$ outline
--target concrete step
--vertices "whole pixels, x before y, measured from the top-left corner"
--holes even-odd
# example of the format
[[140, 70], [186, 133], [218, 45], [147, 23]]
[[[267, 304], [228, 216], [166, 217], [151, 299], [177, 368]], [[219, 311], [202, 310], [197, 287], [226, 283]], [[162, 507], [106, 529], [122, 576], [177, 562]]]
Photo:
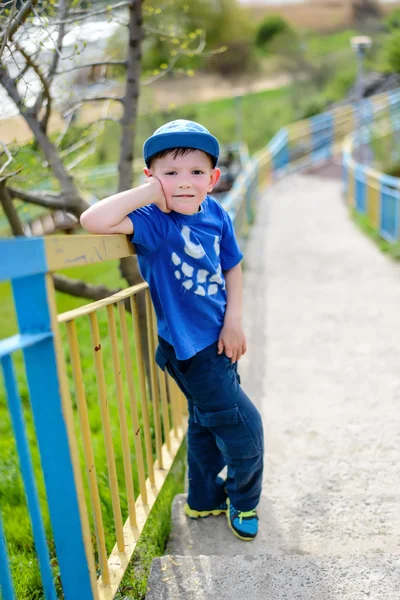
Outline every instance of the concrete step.
[[383, 552], [400, 553], [400, 496], [381, 495], [377, 496], [353, 496], [333, 494], [312, 494], [294, 497], [262, 497], [258, 509], [260, 527], [258, 536], [250, 545], [234, 537], [228, 527], [225, 516], [213, 517], [195, 520], [187, 518], [182, 511], [187, 497], [182, 493], [175, 498], [172, 509], [172, 529], [167, 548], [167, 553], [192, 556], [207, 555], [234, 556], [249, 550], [254, 555], [268, 554], [341, 555], [355, 553], [374, 554]]
[[292, 419], [288, 417], [277, 422], [264, 417], [266, 454], [264, 477], [264, 493], [276, 495], [306, 495], [311, 489], [314, 493], [327, 492], [354, 494], [397, 494], [400, 474], [400, 426], [399, 419], [385, 421], [381, 418], [362, 420], [348, 420], [343, 422], [339, 420], [298, 418]]
[[245, 555], [229, 557], [201, 556], [197, 557], [167, 556], [154, 560], [148, 582], [147, 600], [243, 600], [249, 598], [256, 600], [397, 600], [400, 596], [400, 554], [369, 557], [354, 555], [342, 558], [326, 556], [316, 557], [289, 555], [283, 556], [265, 555], [259, 556]]

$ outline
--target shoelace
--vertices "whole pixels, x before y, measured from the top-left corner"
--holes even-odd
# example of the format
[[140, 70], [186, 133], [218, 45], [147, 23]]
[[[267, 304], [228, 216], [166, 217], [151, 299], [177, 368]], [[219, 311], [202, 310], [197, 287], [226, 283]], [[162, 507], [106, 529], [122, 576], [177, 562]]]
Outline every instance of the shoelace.
[[236, 511], [232, 506], [231, 508], [233, 512], [237, 512], [237, 517], [239, 517], [239, 522], [241, 525], [243, 518], [257, 518], [256, 510], [254, 509], [250, 511]]

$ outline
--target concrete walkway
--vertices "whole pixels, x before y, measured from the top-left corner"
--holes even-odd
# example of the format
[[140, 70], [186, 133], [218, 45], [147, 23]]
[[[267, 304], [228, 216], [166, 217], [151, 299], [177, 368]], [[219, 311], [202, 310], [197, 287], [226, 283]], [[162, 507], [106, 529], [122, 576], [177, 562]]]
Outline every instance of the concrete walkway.
[[168, 550], [171, 555], [155, 561], [149, 583], [149, 600], [241, 599], [251, 595], [252, 600], [300, 599], [305, 600], [399, 600], [400, 592], [400, 269], [354, 226], [341, 198], [341, 185], [338, 180], [295, 174], [276, 183], [261, 200], [246, 252], [246, 325], [250, 350], [240, 363], [244, 388], [262, 411], [265, 426], [266, 456], [263, 494], [259, 509], [261, 534], [250, 545], [233, 538], [223, 517], [190, 522], [182, 513], [184, 497], [177, 497], [173, 509], [174, 526]]

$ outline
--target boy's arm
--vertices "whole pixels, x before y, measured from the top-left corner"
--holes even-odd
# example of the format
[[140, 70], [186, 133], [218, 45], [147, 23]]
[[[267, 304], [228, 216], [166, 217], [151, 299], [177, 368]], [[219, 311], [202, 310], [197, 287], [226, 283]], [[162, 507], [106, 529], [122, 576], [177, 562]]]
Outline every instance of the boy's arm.
[[164, 212], [169, 212], [162, 187], [160, 181], [155, 177], [150, 177], [146, 183], [135, 188], [108, 197], [92, 206], [81, 215], [80, 220], [81, 226], [90, 233], [97, 234], [112, 234], [116, 233], [133, 234], [133, 224], [131, 220], [127, 215], [133, 211], [149, 204], [155, 204]]
[[246, 338], [242, 326], [242, 272], [240, 263], [224, 273], [227, 293], [227, 303], [223, 327], [221, 331], [218, 343], [218, 353], [221, 354], [224, 350], [226, 355], [230, 358], [232, 363], [238, 361], [243, 354], [247, 351]]

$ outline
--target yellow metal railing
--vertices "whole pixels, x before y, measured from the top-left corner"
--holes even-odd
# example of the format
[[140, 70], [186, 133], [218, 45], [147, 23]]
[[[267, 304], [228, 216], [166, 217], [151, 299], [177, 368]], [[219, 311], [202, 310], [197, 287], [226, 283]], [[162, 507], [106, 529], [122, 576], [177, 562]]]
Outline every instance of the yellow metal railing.
[[[64, 400], [72, 408], [69, 387], [75, 400], [79, 427], [68, 427], [70, 446], [76, 449], [80, 437], [83, 456], [75, 466], [76, 487], [87, 492], [80, 495], [82, 521], [86, 523], [86, 536], [94, 558], [90, 561], [95, 569], [98, 563], [100, 574], [94, 596], [100, 600], [113, 599], [147, 519], [185, 435], [186, 402], [175, 382], [156, 366], [154, 359], [157, 337], [156, 321], [147, 284], [141, 283], [107, 298], [59, 315], [55, 327], [59, 338], [65, 335], [68, 347], [62, 350], [59, 363], [63, 372], [60, 376], [67, 380], [67, 361], [72, 372], [64, 391]], [[93, 424], [90, 420], [85, 387], [85, 370], [82, 365], [79, 336], [84, 319], [89, 319], [91, 344], [93, 349], [92, 363], [95, 369], [97, 388], [97, 398], [100, 410], [114, 525], [112, 533], [114, 546], [110, 554], [106, 551], [112, 534], [105, 531], [95, 454], [92, 439]], [[131, 256], [133, 251], [125, 236], [80, 236], [75, 238], [51, 237], [45, 239], [49, 270]], [[115, 400], [118, 411], [118, 424], [110, 416], [110, 371], [115, 390]], [[115, 446], [118, 441], [122, 449], [123, 475], [117, 472]], [[144, 295], [145, 321], [140, 322], [138, 301]], [[107, 330], [99, 325], [99, 314], [105, 309], [107, 316], [106, 320]], [[127, 515], [123, 514], [121, 507], [121, 493], [126, 497]], [[148, 357], [144, 354], [142, 334], [147, 335]], [[112, 362], [105, 364], [105, 347], [110, 351]], [[83, 460], [86, 472], [86, 483], [82, 476], [80, 466]], [[138, 490], [134, 489], [134, 473], [138, 482]], [[89, 522], [93, 523], [94, 537], [90, 532]], [[134, 364], [138, 374], [134, 378]], [[146, 379], [146, 362], [149, 377]], [[95, 539], [94, 547], [89, 541]], [[123, 478], [123, 487], [119, 482]]]

